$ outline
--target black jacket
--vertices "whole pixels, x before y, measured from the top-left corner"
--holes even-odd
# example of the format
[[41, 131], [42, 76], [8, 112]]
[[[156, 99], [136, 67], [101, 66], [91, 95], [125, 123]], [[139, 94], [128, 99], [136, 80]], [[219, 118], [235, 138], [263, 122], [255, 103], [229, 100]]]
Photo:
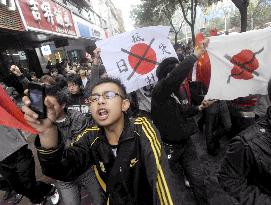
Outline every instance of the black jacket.
[[155, 86], [152, 93], [151, 112], [152, 118], [155, 124], [159, 130], [163, 141], [169, 143], [180, 143], [185, 141], [195, 130], [195, 121], [190, 117], [198, 113], [198, 108], [187, 104], [188, 100], [186, 99], [181, 99], [185, 96], [172, 96], [173, 92], [176, 91], [176, 87], [181, 84], [192, 70], [195, 63], [197, 59], [193, 54], [187, 58], [175, 68], [174, 68], [166, 78], [160, 80]]
[[130, 120], [126, 120], [125, 127], [121, 135], [117, 149], [117, 156], [115, 157], [113, 153], [112, 148], [109, 144], [104, 133], [104, 130], [97, 127], [90, 127], [86, 129], [77, 137], [79, 141], [73, 144], [73, 146], [65, 150], [62, 142], [57, 148], [50, 150], [45, 150], [39, 147], [39, 140], [35, 141], [42, 169], [44, 174], [59, 180], [68, 181], [72, 180], [78, 176], [92, 165], [96, 165], [96, 175], [101, 185], [107, 194], [110, 205], [132, 205], [171, 204], [181, 204], [178, 197], [182, 193], [173, 186], [173, 182], [170, 176], [171, 174], [166, 156], [160, 142], [159, 134], [154, 126], [145, 118], [137, 118], [134, 122], [130, 122]]
[[267, 205], [271, 204], [271, 132], [270, 115], [262, 119], [258, 122], [240, 133], [239, 136], [235, 137], [229, 145], [226, 154], [226, 156], [220, 170], [218, 178], [220, 183], [227, 192], [234, 197], [235, 197], [240, 204], [251, 205]]

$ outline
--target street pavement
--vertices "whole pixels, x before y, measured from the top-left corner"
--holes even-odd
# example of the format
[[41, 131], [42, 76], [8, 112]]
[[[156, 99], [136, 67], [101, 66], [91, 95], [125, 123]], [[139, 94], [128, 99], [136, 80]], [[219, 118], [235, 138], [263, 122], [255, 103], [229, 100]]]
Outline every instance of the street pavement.
[[[218, 184], [217, 178], [216, 176], [218, 171], [220, 167], [221, 162], [225, 153], [225, 149], [230, 140], [226, 136], [222, 138], [221, 143], [221, 148], [219, 154], [215, 157], [211, 156], [206, 153], [206, 148], [205, 139], [201, 132], [192, 137], [192, 142], [196, 149], [197, 154], [200, 160], [202, 168], [203, 168], [206, 175], [205, 182], [208, 187], [208, 196], [210, 200], [210, 205], [228, 205], [235, 204], [233, 199], [226, 194], [221, 188]], [[41, 169], [39, 163], [37, 159], [37, 155], [33, 145], [33, 136], [29, 141], [29, 145], [33, 152], [35, 157], [36, 165], [36, 175], [38, 180], [44, 181], [50, 183], [55, 181], [45, 176], [41, 173]], [[196, 205], [196, 203], [192, 193], [188, 188], [182, 187], [183, 196], [182, 205]], [[89, 201], [88, 195], [83, 189], [82, 194], [82, 205], [92, 205]], [[31, 205], [30, 201], [24, 197], [22, 201], [18, 204], [23, 205]], [[5, 202], [1, 200], [4, 193], [0, 191], [0, 205], [9, 205], [10, 203]], [[64, 204], [60, 202], [60, 205]]]

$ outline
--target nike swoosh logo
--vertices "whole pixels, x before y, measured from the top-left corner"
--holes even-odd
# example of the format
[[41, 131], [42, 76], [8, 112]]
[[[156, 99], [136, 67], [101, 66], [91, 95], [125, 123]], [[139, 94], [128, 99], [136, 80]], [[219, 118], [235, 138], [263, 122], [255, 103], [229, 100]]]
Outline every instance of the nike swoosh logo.
[[137, 164], [138, 160], [131, 160], [130, 167], [131, 168], [135, 166]]

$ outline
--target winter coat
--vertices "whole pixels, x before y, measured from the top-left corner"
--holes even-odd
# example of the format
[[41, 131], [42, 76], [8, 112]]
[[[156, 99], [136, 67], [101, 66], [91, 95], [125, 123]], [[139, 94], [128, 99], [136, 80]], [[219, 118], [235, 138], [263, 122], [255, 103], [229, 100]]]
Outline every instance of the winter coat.
[[166, 155], [162, 147], [159, 134], [150, 121], [145, 118], [139, 118], [130, 121], [127, 117], [126, 119], [124, 129], [120, 137], [115, 155], [112, 147], [108, 142], [103, 129], [95, 126], [86, 129], [78, 135], [78, 142], [74, 143], [72, 147], [65, 149], [63, 143], [60, 139], [59, 144], [55, 149], [45, 150], [39, 146], [39, 138], [35, 141], [42, 169], [44, 174], [58, 180], [69, 181], [77, 177], [85, 171], [92, 165], [96, 165], [95, 172], [97, 178], [107, 195], [108, 199], [107, 204], [114, 205], [133, 205], [170, 204], [170, 205], [182, 203], [178, 197], [182, 192], [172, 185], [177, 182], [172, 180]]
[[175, 68], [173, 69], [167, 77], [160, 80], [155, 86], [152, 92], [151, 113], [152, 118], [154, 122], [161, 134], [162, 140], [167, 143], [174, 144], [178, 144], [183, 143], [196, 131], [195, 123], [194, 119], [190, 118], [198, 113], [198, 108], [190, 105], [190, 99], [188, 99], [189, 96], [183, 92], [180, 92], [180, 95], [176, 96], [174, 92], [178, 87], [185, 79], [192, 70], [195, 63], [197, 59], [193, 54], [187, 58]]
[[84, 115], [84, 114], [78, 111], [74, 110], [67, 110], [65, 120], [56, 123], [58, 129], [63, 137], [63, 141], [67, 144], [66, 145], [71, 143], [76, 140], [76, 136], [86, 128], [92, 123], [92, 120]]
[[270, 112], [271, 108], [269, 108], [269, 114], [250, 127], [238, 134], [228, 146], [225, 158], [220, 170], [218, 178], [221, 185], [223, 186], [224, 190], [237, 199], [240, 204], [251, 205], [264, 205], [271, 204], [271, 128], [271, 116]]

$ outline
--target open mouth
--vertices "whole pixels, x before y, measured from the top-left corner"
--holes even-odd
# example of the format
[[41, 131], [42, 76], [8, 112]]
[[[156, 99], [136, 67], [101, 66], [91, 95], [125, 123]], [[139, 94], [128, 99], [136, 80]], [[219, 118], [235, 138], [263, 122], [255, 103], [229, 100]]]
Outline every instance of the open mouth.
[[99, 120], [106, 120], [108, 117], [108, 112], [109, 114], [108, 110], [107, 110], [103, 108], [100, 109], [99, 108], [97, 112]]

